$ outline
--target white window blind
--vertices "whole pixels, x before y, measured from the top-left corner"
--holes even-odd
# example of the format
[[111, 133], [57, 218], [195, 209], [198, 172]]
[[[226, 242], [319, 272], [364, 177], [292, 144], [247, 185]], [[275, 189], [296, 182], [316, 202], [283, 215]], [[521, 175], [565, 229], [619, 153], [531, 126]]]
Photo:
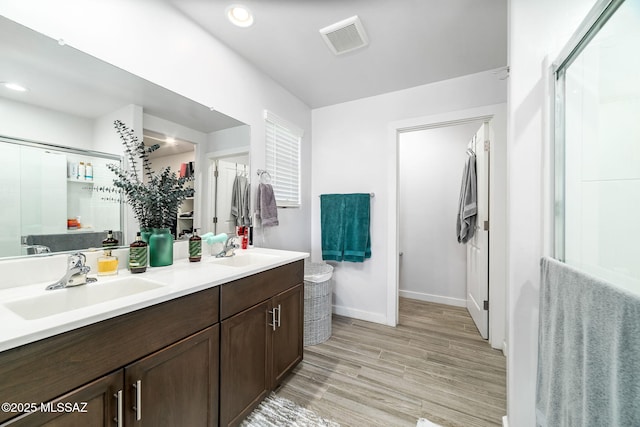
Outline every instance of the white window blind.
[[300, 145], [303, 131], [297, 127], [278, 117], [269, 111], [265, 111], [266, 145], [266, 153], [265, 166], [271, 177], [271, 183], [273, 187], [277, 206], [282, 207], [300, 207]]

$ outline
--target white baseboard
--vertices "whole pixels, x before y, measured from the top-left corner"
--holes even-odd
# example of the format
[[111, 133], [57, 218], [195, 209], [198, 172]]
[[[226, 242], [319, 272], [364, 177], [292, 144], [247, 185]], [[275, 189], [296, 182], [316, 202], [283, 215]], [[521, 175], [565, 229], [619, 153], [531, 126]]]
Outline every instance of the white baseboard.
[[419, 292], [412, 291], [400, 290], [398, 296], [422, 301], [431, 302], [449, 305], [459, 307], [466, 307], [466, 300], [462, 299], [449, 297], [430, 294]]
[[385, 315], [378, 313], [373, 312], [369, 312], [348, 307], [333, 305], [333, 313], [339, 315], [348, 317], [360, 320], [372, 322], [387, 325], [387, 319]]
[[502, 426], [504, 427], [508, 427], [509, 425], [508, 421], [508, 417], [505, 415], [504, 417], [503, 415], [502, 422]]
[[507, 357], [508, 357], [508, 351], [507, 342], [505, 341], [503, 341], [502, 351], [504, 356]]

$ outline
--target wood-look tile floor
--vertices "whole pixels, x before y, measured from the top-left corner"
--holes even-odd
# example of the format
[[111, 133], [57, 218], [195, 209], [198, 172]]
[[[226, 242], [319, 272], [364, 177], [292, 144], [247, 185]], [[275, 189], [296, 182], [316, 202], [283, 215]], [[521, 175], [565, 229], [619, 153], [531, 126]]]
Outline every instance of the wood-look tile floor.
[[501, 352], [493, 349], [479, 334], [466, 309], [400, 298], [400, 322], [396, 328], [334, 315], [332, 326], [332, 338], [318, 345], [305, 347], [304, 360], [275, 393], [314, 411], [322, 417], [336, 421], [343, 426], [383, 426], [387, 427], [414, 426], [421, 416], [444, 426], [499, 426], [506, 411], [506, 361]]

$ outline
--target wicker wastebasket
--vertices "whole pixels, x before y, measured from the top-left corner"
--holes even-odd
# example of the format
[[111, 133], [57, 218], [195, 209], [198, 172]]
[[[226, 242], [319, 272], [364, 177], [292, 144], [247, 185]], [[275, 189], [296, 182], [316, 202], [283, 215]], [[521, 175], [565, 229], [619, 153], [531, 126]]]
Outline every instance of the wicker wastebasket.
[[333, 270], [332, 266], [325, 263], [305, 263], [304, 272], [304, 347], [321, 343], [327, 340], [331, 335], [332, 297], [332, 292], [331, 279]]

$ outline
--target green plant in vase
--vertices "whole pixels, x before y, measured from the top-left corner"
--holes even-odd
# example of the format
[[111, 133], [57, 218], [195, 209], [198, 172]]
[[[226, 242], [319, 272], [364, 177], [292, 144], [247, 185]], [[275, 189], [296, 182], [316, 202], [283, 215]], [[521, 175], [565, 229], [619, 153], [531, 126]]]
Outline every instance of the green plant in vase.
[[134, 135], [134, 131], [128, 128], [123, 122], [116, 120], [114, 124], [125, 149], [125, 156], [129, 162], [127, 170], [116, 164], [109, 164], [108, 168], [116, 175], [112, 184], [119, 190], [125, 202], [131, 206], [134, 215], [138, 221], [143, 234], [150, 233], [148, 237], [150, 266], [163, 266], [172, 264], [173, 258], [173, 237], [170, 232], [170, 228], [176, 219], [179, 207], [186, 198], [193, 196], [194, 192], [193, 188], [185, 186], [193, 177], [178, 177], [169, 166], [158, 172], [152, 170], [151, 165], [150, 154], [159, 148], [158, 143], [148, 147]]

